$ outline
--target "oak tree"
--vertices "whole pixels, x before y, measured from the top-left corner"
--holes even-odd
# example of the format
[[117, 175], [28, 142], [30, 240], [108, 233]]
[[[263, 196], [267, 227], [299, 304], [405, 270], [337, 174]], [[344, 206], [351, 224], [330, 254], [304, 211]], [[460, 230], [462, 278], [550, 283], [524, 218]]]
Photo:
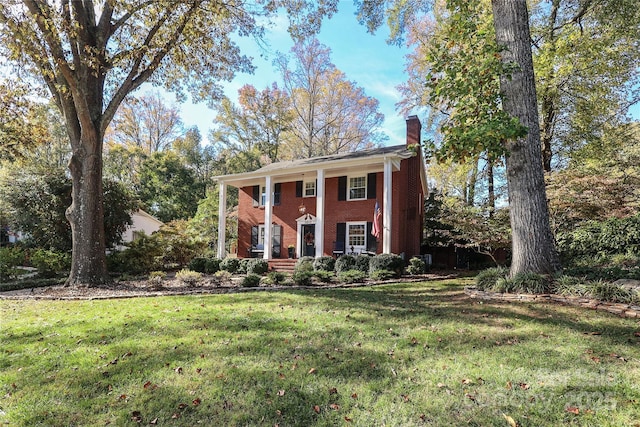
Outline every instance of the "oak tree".
[[72, 265], [68, 283], [98, 285], [107, 281], [105, 249], [102, 173], [103, 167], [102, 151], [105, 131], [125, 97], [145, 83], [162, 84], [183, 99], [187, 89], [196, 102], [220, 97], [222, 89], [218, 83], [221, 79], [231, 79], [236, 71], [252, 71], [250, 60], [242, 54], [232, 39], [233, 35], [261, 37], [262, 29], [256, 18], [275, 14], [280, 6], [285, 8], [291, 23], [289, 30], [293, 36], [299, 37], [310, 31], [317, 31], [323, 16], [333, 14], [338, 1], [332, 0], [318, 4], [304, 0], [220, 2], [209, 0], [105, 0], [93, 1], [63, 0], [22, 0], [0, 3], [0, 56], [4, 63], [16, 66], [16, 76], [30, 76], [45, 85], [63, 115], [72, 153], [69, 168], [73, 183], [72, 202], [66, 215], [71, 225], [73, 240]]

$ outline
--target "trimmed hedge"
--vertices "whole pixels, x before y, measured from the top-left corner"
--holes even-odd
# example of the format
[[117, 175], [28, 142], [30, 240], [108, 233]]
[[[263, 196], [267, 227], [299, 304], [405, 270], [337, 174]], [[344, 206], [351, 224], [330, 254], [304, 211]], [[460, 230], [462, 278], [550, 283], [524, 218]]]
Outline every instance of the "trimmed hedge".
[[393, 272], [395, 278], [400, 277], [403, 271], [404, 267], [404, 262], [402, 258], [398, 255], [392, 254], [380, 254], [371, 258], [369, 270], [369, 274], [373, 279], [374, 277], [373, 273], [380, 270]]

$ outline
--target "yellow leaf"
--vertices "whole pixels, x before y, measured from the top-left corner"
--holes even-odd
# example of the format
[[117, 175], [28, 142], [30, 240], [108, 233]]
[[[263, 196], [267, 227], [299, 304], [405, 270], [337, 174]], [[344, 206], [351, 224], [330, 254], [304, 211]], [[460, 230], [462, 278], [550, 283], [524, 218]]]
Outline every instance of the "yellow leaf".
[[503, 413], [503, 416], [509, 425], [511, 427], [517, 427], [518, 425], [516, 421], [511, 417]]

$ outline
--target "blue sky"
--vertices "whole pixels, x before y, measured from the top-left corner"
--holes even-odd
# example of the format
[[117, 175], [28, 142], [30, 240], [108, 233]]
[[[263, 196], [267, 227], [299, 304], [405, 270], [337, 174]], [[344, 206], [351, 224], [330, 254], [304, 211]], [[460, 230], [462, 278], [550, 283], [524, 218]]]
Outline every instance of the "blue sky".
[[[359, 25], [354, 14], [355, 10], [351, 0], [341, 0], [339, 4], [339, 12], [330, 19], [324, 21], [318, 40], [332, 50], [331, 59], [338, 69], [345, 73], [347, 79], [362, 87], [367, 95], [378, 99], [381, 113], [386, 117], [381, 130], [389, 137], [387, 145], [403, 144], [405, 140], [405, 117], [396, 111], [396, 103], [400, 101], [400, 95], [396, 87], [405, 81], [405, 55], [410, 51], [405, 47], [391, 46], [386, 43], [388, 32], [384, 26], [374, 35], [369, 34], [364, 26]], [[272, 62], [277, 51], [288, 53], [293, 44], [286, 30], [287, 26], [286, 18], [282, 17], [280, 21], [275, 22], [266, 35], [267, 49], [260, 49], [253, 39], [240, 39], [239, 44], [243, 53], [254, 58], [253, 62], [256, 67], [254, 74], [238, 74], [232, 82], [224, 84], [225, 93], [232, 101], [237, 103], [237, 90], [245, 84], [250, 84], [261, 90], [275, 82], [281, 83], [279, 75], [274, 69]], [[183, 122], [187, 127], [198, 126], [204, 141], [213, 125], [214, 112], [202, 104], [195, 105], [188, 102], [177, 106], [181, 109]], [[640, 105], [636, 104], [631, 110], [631, 116], [640, 121]]]
[[[340, 1], [339, 13], [330, 19], [323, 22], [318, 40], [332, 50], [331, 59], [338, 69], [345, 73], [346, 78], [364, 89], [367, 95], [378, 99], [380, 106], [379, 110], [385, 117], [382, 130], [389, 138], [387, 145], [403, 144], [405, 136], [405, 118], [396, 112], [395, 104], [401, 99], [396, 87], [405, 81], [404, 71], [405, 55], [409, 52], [405, 47], [391, 46], [386, 43], [388, 32], [384, 27], [374, 35], [369, 34], [364, 26], [359, 25], [354, 14], [355, 10], [351, 0]], [[271, 64], [277, 51], [288, 53], [293, 44], [286, 30], [287, 26], [286, 17], [282, 21], [275, 23], [275, 27], [271, 28], [266, 37], [268, 45], [266, 50], [261, 50], [252, 39], [242, 39], [239, 43], [243, 53], [254, 58], [253, 64], [257, 67], [254, 74], [238, 74], [232, 82], [224, 84], [226, 96], [237, 104], [237, 90], [245, 84], [250, 84], [261, 90], [275, 81], [280, 85], [280, 77]], [[197, 125], [204, 139], [213, 125], [214, 112], [202, 104], [185, 103], [177, 106], [181, 109], [183, 122], [189, 127]]]

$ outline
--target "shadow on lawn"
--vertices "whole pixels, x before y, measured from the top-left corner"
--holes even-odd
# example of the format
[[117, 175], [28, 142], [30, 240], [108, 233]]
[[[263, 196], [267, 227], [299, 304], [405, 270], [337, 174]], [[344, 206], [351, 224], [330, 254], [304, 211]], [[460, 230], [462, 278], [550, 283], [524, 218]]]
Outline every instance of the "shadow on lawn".
[[[538, 330], [554, 332], [565, 328], [607, 345], [627, 345], [637, 327], [634, 321], [574, 307], [549, 304], [479, 302], [466, 296], [459, 282], [426, 282], [343, 289], [286, 290], [256, 294], [174, 297], [157, 299], [157, 309], [166, 313], [161, 319], [137, 310], [134, 301], [129, 313], [119, 311], [115, 301], [104, 315], [110, 322], [95, 324], [70, 316], [56, 326], [57, 336], [31, 331], [3, 337], [7, 346], [18, 349], [26, 341], [38, 342], [40, 347], [68, 346], [70, 354], [90, 354], [90, 363], [78, 366], [66, 377], [37, 376], [43, 383], [37, 386], [64, 389], [65, 406], [80, 416], [108, 407], [118, 409], [109, 421], [113, 425], [136, 424], [130, 419], [135, 411], [146, 425], [155, 418], [168, 422], [178, 413], [181, 426], [198, 423], [248, 425], [329, 425], [344, 424], [343, 414], [359, 402], [351, 395], [381, 394], [408, 376], [418, 376], [411, 361], [422, 358], [443, 365], [451, 357], [472, 359], [480, 352], [494, 352], [508, 362], [544, 369], [549, 358], [554, 360], [554, 370], [572, 370], [576, 356], [551, 345], [527, 345], [547, 340]], [[57, 414], [52, 406], [36, 405], [27, 424], [48, 420], [51, 424], [72, 425], [69, 414]], [[305, 321], [307, 309], [336, 315], [314, 323]], [[336, 402], [345, 410], [339, 413], [330, 408]], [[85, 336], [68, 335], [80, 328]]]
[[[322, 300], [328, 305], [345, 310], [352, 308], [371, 311], [377, 314], [381, 321], [385, 319], [404, 319], [419, 318], [427, 322], [442, 321], [461, 322], [471, 328], [477, 325], [484, 325], [501, 328], [515, 321], [523, 321], [544, 326], [565, 328], [586, 335], [596, 335], [613, 343], [619, 344], [638, 343], [638, 337], [633, 336], [638, 330], [638, 323], [632, 319], [624, 319], [609, 313], [597, 312], [589, 309], [564, 305], [556, 303], [542, 303], [487, 301], [472, 299], [463, 292], [463, 286], [457, 283], [442, 283], [434, 284], [425, 281], [419, 288], [416, 284], [400, 284], [358, 288], [313, 291], [313, 296]], [[290, 290], [293, 294], [304, 295], [302, 291]]]

